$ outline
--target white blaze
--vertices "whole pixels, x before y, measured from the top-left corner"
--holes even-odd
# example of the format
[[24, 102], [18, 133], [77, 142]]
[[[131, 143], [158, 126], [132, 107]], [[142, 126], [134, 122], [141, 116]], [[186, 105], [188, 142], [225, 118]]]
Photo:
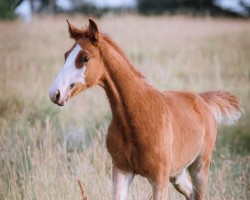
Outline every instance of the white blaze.
[[50, 90], [50, 96], [53, 96], [59, 89], [61, 96], [62, 100], [63, 99], [67, 98], [68, 93], [70, 89], [70, 85], [73, 84], [80, 83], [85, 84], [85, 71], [86, 67], [84, 66], [80, 68], [81, 69], [76, 68], [75, 61], [78, 54], [82, 49], [80, 45], [77, 44], [73, 50], [71, 52], [67, 58], [61, 71], [58, 75], [55, 81]]

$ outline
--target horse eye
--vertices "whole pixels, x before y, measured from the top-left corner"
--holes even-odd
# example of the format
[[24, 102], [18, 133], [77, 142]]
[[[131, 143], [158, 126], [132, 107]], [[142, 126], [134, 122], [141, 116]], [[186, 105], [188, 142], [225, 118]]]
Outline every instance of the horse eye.
[[83, 63], [87, 63], [89, 60], [89, 58], [87, 57], [83, 57], [80, 61]]

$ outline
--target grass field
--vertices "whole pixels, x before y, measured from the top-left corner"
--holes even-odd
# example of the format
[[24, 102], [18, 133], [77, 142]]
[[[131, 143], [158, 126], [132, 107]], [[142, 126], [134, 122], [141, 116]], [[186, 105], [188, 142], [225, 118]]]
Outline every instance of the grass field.
[[[81, 194], [77, 183], [78, 178], [83, 185], [89, 200], [106, 200], [111, 198], [111, 161], [105, 146], [105, 137], [111, 114], [106, 96], [102, 88], [96, 87], [72, 99], [66, 107], [61, 108], [51, 103], [47, 93], [50, 87], [63, 64], [63, 53], [70, 48], [74, 41], [69, 39], [65, 19], [68, 18], [74, 25], [83, 26], [87, 23], [87, 18], [82, 16], [58, 16], [54, 17], [36, 17], [31, 24], [24, 24], [20, 21], [8, 22], [0, 22], [0, 89], [1, 93], [0, 100], [0, 200], [42, 199], [46, 200], [81, 199]], [[197, 18], [178, 16], [147, 17], [133, 16], [117, 16], [107, 15], [97, 21], [102, 30], [110, 35], [122, 47], [137, 69], [144, 74], [149, 82], [160, 90], [189, 90], [195, 92], [210, 90], [225, 89], [230, 91], [241, 97], [245, 113], [236, 125], [229, 127], [220, 127], [212, 162], [208, 190], [206, 200], [246, 200], [250, 198], [250, 27], [250, 21], [218, 18], [214, 19], [209, 17]], [[130, 188], [129, 200], [149, 200], [151, 196], [151, 188], [146, 179], [137, 176]], [[169, 199], [184, 199], [170, 186]]]

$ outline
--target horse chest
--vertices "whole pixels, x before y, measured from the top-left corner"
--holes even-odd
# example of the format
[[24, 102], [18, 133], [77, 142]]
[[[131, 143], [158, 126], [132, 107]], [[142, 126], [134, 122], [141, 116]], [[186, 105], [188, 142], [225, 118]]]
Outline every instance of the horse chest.
[[128, 171], [133, 171], [134, 173], [146, 176], [150, 174], [149, 170], [154, 169], [159, 162], [158, 161], [164, 162], [167, 156], [162, 152], [156, 150], [155, 146], [146, 144], [137, 140], [130, 138], [126, 137], [123, 133], [114, 127], [111, 126], [109, 129], [106, 140], [107, 149], [112, 158], [113, 163], [119, 168]]
[[121, 131], [118, 131], [118, 130], [111, 127], [110, 127], [108, 132], [106, 140], [106, 144], [108, 151], [111, 156], [113, 161], [115, 165], [120, 167], [119, 168], [129, 171], [131, 170], [131, 159], [133, 156], [132, 149], [133, 149], [131, 144], [128, 143], [127, 138], [123, 135]]

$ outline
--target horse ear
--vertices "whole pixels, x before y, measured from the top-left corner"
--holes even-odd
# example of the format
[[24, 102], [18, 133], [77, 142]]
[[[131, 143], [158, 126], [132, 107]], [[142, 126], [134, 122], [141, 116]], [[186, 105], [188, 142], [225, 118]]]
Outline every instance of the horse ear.
[[92, 43], [97, 43], [99, 38], [99, 34], [98, 27], [94, 20], [90, 19], [89, 20], [89, 27], [88, 31], [90, 39]]
[[83, 31], [77, 28], [73, 25], [66, 19], [66, 20], [68, 24], [68, 28], [71, 39], [72, 38], [76, 40], [80, 37], [81, 37], [81, 36], [83, 33]]

